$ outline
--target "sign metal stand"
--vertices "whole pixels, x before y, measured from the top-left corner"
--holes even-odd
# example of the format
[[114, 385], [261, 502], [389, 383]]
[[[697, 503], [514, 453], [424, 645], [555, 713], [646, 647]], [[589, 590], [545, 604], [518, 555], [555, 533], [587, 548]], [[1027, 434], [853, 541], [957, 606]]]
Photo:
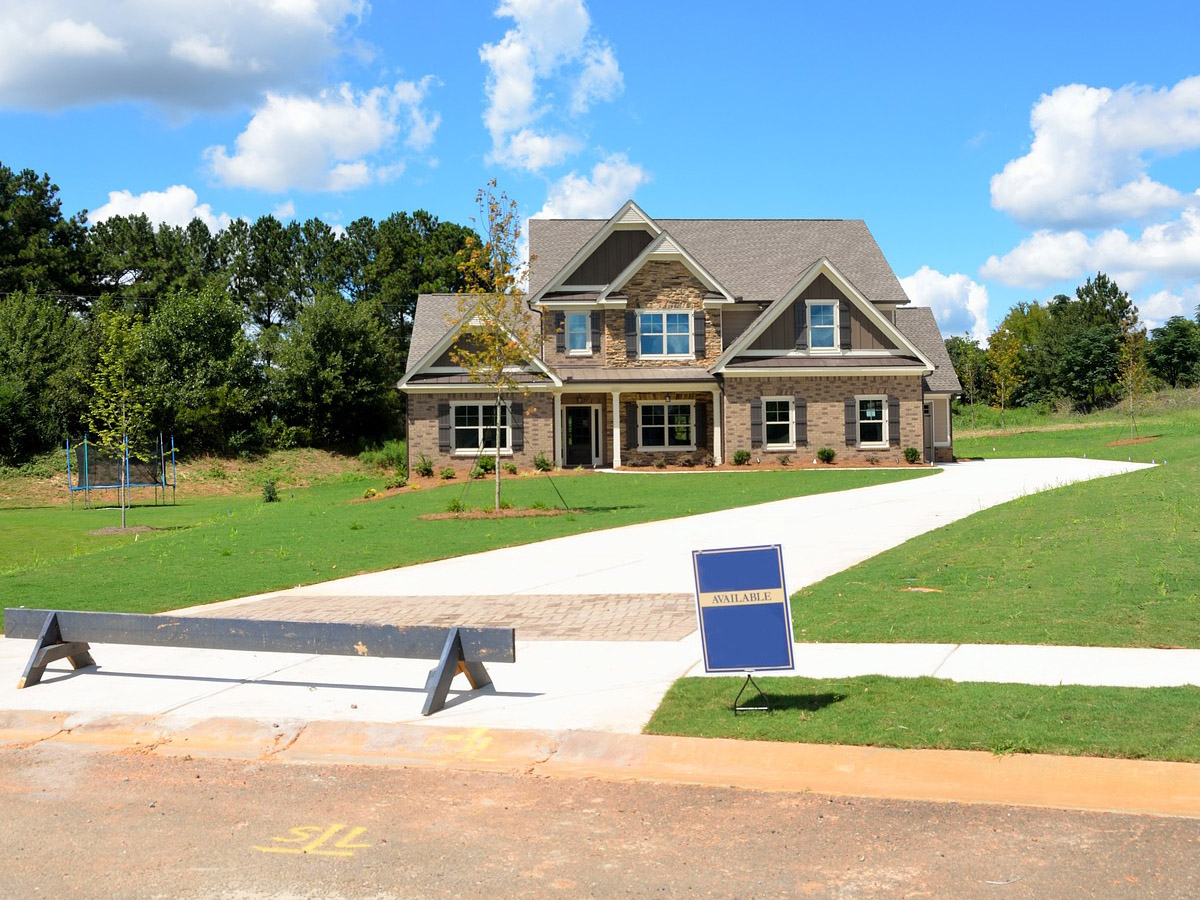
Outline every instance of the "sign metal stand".
[[[784, 581], [781, 546], [777, 545], [762, 546], [693, 551], [698, 620], [706, 672], [742, 672], [746, 677], [734, 701], [733, 712], [772, 711], [769, 698], [752, 676], [758, 672], [794, 670], [793, 641], [790, 606]], [[743, 695], [752, 686], [761, 700], [761, 705], [740, 705]]]

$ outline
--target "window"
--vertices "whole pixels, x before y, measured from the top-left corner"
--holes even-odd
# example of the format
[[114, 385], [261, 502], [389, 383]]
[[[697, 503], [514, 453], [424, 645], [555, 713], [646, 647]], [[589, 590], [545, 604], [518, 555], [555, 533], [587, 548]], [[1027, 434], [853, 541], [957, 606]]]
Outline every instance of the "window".
[[497, 447], [497, 431], [499, 436], [499, 448], [501, 452], [508, 452], [510, 445], [510, 431], [508, 417], [508, 405], [502, 404], [499, 408], [499, 430], [496, 426], [496, 417], [497, 409], [494, 403], [475, 403], [455, 404], [453, 410], [453, 448], [456, 453], [474, 453], [482, 449], [495, 451]]
[[835, 349], [838, 345], [836, 339], [836, 313], [837, 303], [823, 302], [811, 302], [808, 306], [809, 321], [808, 325], [809, 349]]
[[886, 418], [886, 397], [861, 397], [857, 399], [858, 411], [858, 435], [859, 443], [863, 445], [874, 444], [886, 444], [888, 440]]
[[686, 356], [691, 354], [691, 334], [692, 314], [686, 311], [681, 312], [639, 312], [639, 350], [641, 356]]
[[763, 397], [763, 421], [765, 444], [767, 449], [784, 448], [791, 448], [795, 446], [793, 406], [793, 398], [775, 398]]
[[655, 404], [649, 403], [640, 405], [640, 449], [694, 449], [694, 407], [692, 403], [680, 404]]
[[590, 316], [586, 313], [568, 313], [565, 317], [566, 343], [567, 352], [573, 354], [585, 354], [591, 352], [590, 339], [591, 335]]

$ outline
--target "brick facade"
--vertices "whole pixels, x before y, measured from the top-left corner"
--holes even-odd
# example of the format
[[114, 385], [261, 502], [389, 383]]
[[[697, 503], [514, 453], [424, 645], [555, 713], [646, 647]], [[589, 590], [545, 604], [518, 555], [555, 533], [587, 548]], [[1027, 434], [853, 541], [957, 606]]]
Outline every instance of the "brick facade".
[[[738, 377], [725, 379], [725, 456], [730, 459], [737, 450], [748, 450], [761, 457], [785, 455], [815, 457], [818, 447], [831, 447], [840, 458], [866, 460], [873, 458], [883, 463], [901, 463], [904, 447], [923, 448], [923, 395], [921, 375], [908, 376], [828, 376], [789, 378], [767, 377]], [[751, 448], [750, 401], [765, 396], [793, 396], [807, 402], [808, 441], [793, 450], [767, 450], [763, 447]], [[844, 402], [846, 397], [883, 394], [900, 399], [900, 445], [881, 448], [863, 448], [846, 445]]]
[[[435, 473], [446, 467], [451, 467], [462, 476], [469, 472], [474, 464], [474, 456], [463, 457], [439, 449], [438, 419], [437, 410], [439, 403], [472, 402], [493, 402], [495, 395], [484, 393], [458, 393], [451, 395], [434, 395], [421, 393], [408, 395], [408, 443], [410, 474], [413, 463], [422, 453], [432, 460]], [[523, 469], [533, 468], [533, 459], [540, 451], [553, 461], [553, 400], [551, 394], [539, 392], [526, 395], [516, 394], [503, 394], [505, 401], [523, 404], [524, 442], [522, 450], [501, 454], [500, 463], [511, 462]]]
[[[640, 392], [621, 395], [622, 467], [642, 467], [655, 465], [659, 459], [665, 459], [666, 465], [680, 465], [705, 466], [712, 457], [714, 427], [713, 398], [710, 392], [683, 393], [679, 392], [666, 393]], [[637, 449], [637, 439], [631, 440], [628, 430], [626, 404], [664, 401], [668, 395], [673, 403], [691, 401], [698, 407], [704, 407], [705, 426], [703, 434], [696, 433], [694, 450], [645, 451]], [[697, 413], [693, 411], [693, 424], [695, 424]]]

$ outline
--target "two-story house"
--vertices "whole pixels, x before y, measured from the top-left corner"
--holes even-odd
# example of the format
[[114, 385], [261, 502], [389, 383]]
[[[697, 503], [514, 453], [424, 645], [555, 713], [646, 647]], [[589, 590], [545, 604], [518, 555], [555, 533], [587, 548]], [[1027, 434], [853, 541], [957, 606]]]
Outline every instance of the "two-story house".
[[482, 448], [524, 468], [539, 454], [561, 466], [608, 467], [720, 463], [742, 449], [763, 460], [784, 455], [811, 460], [819, 447], [833, 447], [839, 458], [894, 463], [912, 446], [928, 461], [951, 458], [950, 399], [961, 390], [930, 308], [913, 306], [862, 220], [653, 220], [630, 200], [609, 220], [531, 220], [530, 228], [529, 326], [542, 340], [540, 349], [516, 375], [521, 390], [505, 396], [497, 417], [495, 397], [452, 362], [453, 343], [471, 330], [455, 294], [422, 295], [418, 301], [406, 374], [398, 386], [408, 395], [409, 459], [424, 454], [440, 467], [468, 468]]

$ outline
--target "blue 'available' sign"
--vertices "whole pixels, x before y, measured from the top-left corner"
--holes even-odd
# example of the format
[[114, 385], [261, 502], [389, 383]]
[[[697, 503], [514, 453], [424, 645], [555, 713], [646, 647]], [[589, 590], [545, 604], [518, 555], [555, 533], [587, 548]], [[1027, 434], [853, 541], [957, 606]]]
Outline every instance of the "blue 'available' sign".
[[693, 551], [700, 631], [706, 672], [788, 670], [794, 669], [790, 608], [784, 580], [780, 545]]

